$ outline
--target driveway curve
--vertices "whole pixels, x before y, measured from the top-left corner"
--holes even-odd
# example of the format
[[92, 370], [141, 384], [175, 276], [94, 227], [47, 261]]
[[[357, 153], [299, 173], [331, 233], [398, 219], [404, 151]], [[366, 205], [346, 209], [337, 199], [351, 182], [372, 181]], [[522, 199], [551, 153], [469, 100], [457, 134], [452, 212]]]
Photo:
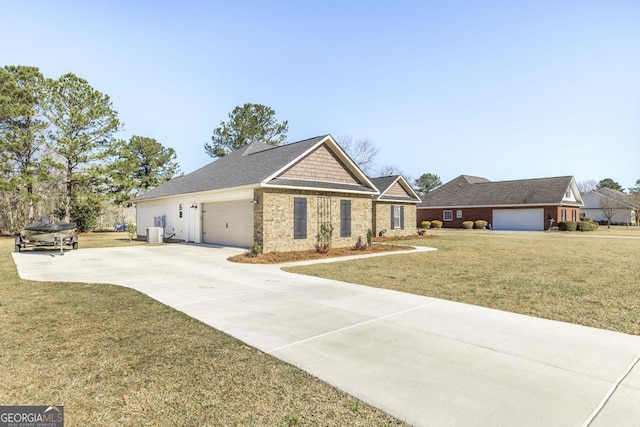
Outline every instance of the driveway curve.
[[283, 272], [279, 266], [239, 264], [226, 261], [237, 249], [182, 244], [172, 245], [77, 250], [59, 256], [27, 251], [13, 255], [21, 277], [28, 280], [109, 283], [133, 288], [235, 337], [260, 350], [292, 364], [410, 424], [428, 426], [451, 425], [499, 426], [503, 425], [606, 426], [637, 425], [640, 415], [640, 337], [431, 298]]

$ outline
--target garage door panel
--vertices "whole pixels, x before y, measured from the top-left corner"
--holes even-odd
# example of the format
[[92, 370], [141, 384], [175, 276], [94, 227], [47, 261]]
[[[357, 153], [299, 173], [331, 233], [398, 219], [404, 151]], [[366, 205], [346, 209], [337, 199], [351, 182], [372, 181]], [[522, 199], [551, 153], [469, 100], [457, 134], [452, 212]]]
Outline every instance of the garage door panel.
[[253, 238], [253, 204], [249, 201], [235, 201], [231, 202], [207, 203], [203, 205], [202, 225], [203, 235], [203, 242], [213, 244], [246, 247], [252, 246]]
[[532, 209], [493, 209], [493, 220], [492, 227], [496, 230], [511, 230], [534, 231], [540, 231], [544, 230], [544, 209], [540, 208], [536, 208]]

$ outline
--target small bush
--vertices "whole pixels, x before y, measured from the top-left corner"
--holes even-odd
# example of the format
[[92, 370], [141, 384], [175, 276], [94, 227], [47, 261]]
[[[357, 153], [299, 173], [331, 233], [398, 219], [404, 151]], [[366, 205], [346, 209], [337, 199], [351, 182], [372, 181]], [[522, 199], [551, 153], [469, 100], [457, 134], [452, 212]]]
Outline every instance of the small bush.
[[367, 245], [370, 246], [371, 246], [372, 243], [373, 233], [372, 229], [368, 229], [367, 232]]
[[579, 221], [577, 224], [577, 230], [580, 231], [590, 231], [590, 222], [584, 221]]
[[256, 242], [254, 242], [252, 246], [250, 248], [246, 255], [250, 257], [254, 258], [258, 256], [258, 254], [262, 253], [262, 249], [261, 245]]
[[333, 227], [331, 224], [323, 224], [320, 226], [320, 230], [316, 236], [317, 242], [314, 246], [316, 251], [316, 252], [324, 254], [328, 253], [330, 248], [332, 239]]
[[590, 227], [590, 231], [594, 231], [598, 229], [599, 228], [599, 224], [596, 222], [591, 222], [589, 223]]
[[474, 226], [474, 221], [465, 221], [462, 223], [462, 227], [465, 229], [472, 229]]
[[592, 222], [592, 219], [589, 217], [583, 216], [585, 217], [581, 217], [580, 219], [581, 223], [582, 221], [587, 222]]
[[363, 241], [362, 236], [359, 236], [355, 245], [353, 248], [355, 250], [365, 250], [367, 249], [367, 245], [363, 243]]
[[126, 226], [126, 231], [128, 234], [128, 241], [130, 242], [137, 237], [137, 229], [136, 224], [132, 223], [127, 223]]
[[430, 221], [430, 228], [435, 228], [439, 229], [442, 228], [443, 222], [439, 220], [434, 220]]
[[431, 227], [431, 222], [429, 221], [422, 221], [421, 223], [421, 227], [423, 228], [427, 228], [427, 229]]
[[577, 222], [575, 221], [560, 221], [558, 224], [560, 230], [563, 231], [576, 231], [577, 229]]
[[475, 228], [478, 229], [486, 229], [488, 225], [488, 222], [484, 220], [476, 220], [474, 224]]

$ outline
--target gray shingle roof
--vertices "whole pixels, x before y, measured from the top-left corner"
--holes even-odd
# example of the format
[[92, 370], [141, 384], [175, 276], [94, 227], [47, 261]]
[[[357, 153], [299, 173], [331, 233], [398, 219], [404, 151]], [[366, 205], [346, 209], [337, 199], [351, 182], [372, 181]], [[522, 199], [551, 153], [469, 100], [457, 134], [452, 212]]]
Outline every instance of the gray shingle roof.
[[616, 201], [622, 206], [627, 207], [631, 209], [636, 209], [639, 207], [635, 205], [634, 200], [624, 193], [618, 190], [613, 189], [604, 187], [593, 191], [596, 193], [598, 193], [604, 197], [607, 197]]
[[417, 206], [424, 208], [436, 207], [493, 206], [540, 205], [560, 204], [580, 206], [580, 202], [563, 202], [566, 192], [574, 179], [570, 176], [503, 181], [492, 182], [485, 178], [462, 175], [422, 196], [422, 202]]
[[[302, 155], [329, 135], [323, 135], [293, 143], [277, 146], [260, 143], [253, 143], [239, 149], [189, 174], [175, 178], [139, 196], [134, 200], [139, 201], [190, 193], [252, 185], [258, 185], [266, 179]], [[362, 186], [359, 190], [376, 192], [370, 188]], [[310, 186], [308, 181], [306, 187]], [[295, 183], [288, 183], [289, 186]]]

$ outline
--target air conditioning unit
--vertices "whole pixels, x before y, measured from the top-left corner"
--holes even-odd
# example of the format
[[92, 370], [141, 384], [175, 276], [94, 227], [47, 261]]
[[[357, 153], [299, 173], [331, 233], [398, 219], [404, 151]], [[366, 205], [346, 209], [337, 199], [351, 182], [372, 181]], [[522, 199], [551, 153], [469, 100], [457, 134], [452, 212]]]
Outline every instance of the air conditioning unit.
[[163, 241], [163, 236], [164, 234], [163, 227], [150, 227], [146, 229], [147, 241], [147, 243], [162, 243]]

